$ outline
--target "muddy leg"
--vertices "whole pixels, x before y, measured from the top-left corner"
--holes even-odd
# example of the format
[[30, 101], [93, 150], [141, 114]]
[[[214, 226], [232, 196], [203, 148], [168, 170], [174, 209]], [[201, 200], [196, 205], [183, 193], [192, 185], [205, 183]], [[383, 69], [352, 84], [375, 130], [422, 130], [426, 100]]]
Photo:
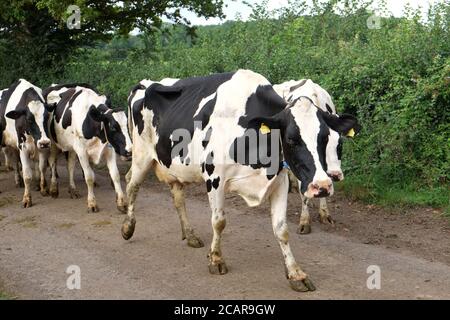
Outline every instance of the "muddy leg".
[[183, 185], [179, 183], [174, 183], [170, 185], [171, 191], [176, 209], [180, 219], [182, 234], [182, 240], [187, 239], [188, 246], [195, 248], [199, 248], [204, 246], [203, 242], [200, 238], [196, 236], [194, 230], [191, 226], [187, 218], [185, 203], [185, 198], [183, 189]]
[[77, 156], [75, 152], [71, 151], [69, 151], [67, 157], [67, 167], [69, 175], [69, 188], [68, 192], [72, 200], [73, 199], [77, 199], [81, 196], [76, 188], [76, 187], [74, 179], [74, 174]]
[[224, 206], [224, 192], [223, 185], [219, 185], [217, 190], [213, 189], [208, 193], [210, 205], [212, 212], [211, 222], [213, 229], [213, 237], [208, 257], [209, 259], [209, 272], [212, 274], [222, 275], [227, 273], [228, 269], [224, 260], [222, 256], [221, 245], [221, 236], [224, 229], [226, 225], [226, 221], [223, 208]]
[[42, 196], [47, 196], [49, 195], [49, 191], [46, 179], [46, 174], [48, 163], [49, 154], [50, 154], [49, 150], [43, 150], [39, 152], [39, 173], [40, 177], [39, 182], [39, 189]]
[[90, 165], [88, 156], [86, 152], [84, 151], [79, 151], [81, 152], [77, 152], [78, 157], [85, 176], [85, 181], [87, 185], [88, 191], [87, 204], [88, 208], [88, 212], [98, 212], [99, 210], [94, 193], [94, 187], [95, 175]]
[[270, 196], [271, 210], [272, 225], [274, 233], [278, 241], [284, 257], [287, 275], [290, 285], [293, 290], [303, 292], [316, 290], [312, 283], [308, 278], [308, 277], [300, 268], [295, 260], [289, 245], [289, 236], [286, 216], [287, 202], [287, 198], [289, 185], [287, 176], [279, 177], [283, 180]]
[[50, 193], [50, 194], [52, 198], [57, 198], [59, 195], [59, 191], [58, 186], [56, 166], [57, 166], [57, 158], [59, 151], [56, 146], [52, 143], [51, 146], [50, 154], [49, 159], [49, 163], [51, 171]]
[[311, 233], [311, 222], [308, 205], [310, 201], [301, 194], [300, 195], [302, 202], [302, 207], [301, 214], [299, 222], [299, 225], [297, 229], [297, 233], [300, 234], [307, 234]]
[[22, 203], [24, 208], [28, 208], [32, 206], [31, 188], [33, 173], [33, 162], [29, 157], [27, 151], [21, 149], [20, 154], [20, 158], [22, 163], [22, 167], [24, 183], [25, 189]]
[[109, 170], [110, 178], [116, 193], [116, 202], [117, 208], [120, 212], [125, 214], [127, 210], [127, 203], [124, 196], [121, 185], [120, 180], [120, 174], [117, 165], [116, 159], [116, 155], [114, 151], [109, 151], [109, 154], [107, 156], [107, 166]]
[[135, 210], [135, 204], [137, 195], [141, 184], [144, 180], [148, 172], [152, 168], [153, 159], [149, 155], [142, 152], [136, 153], [134, 149], [138, 146], [135, 143], [133, 146], [133, 152], [136, 156], [133, 157], [132, 162], [132, 166], [130, 180], [127, 186], [126, 190], [128, 202], [128, 206], [127, 215], [124, 220], [121, 230], [122, 235], [125, 240], [129, 240], [133, 235], [135, 228], [136, 221], [134, 212]]
[[329, 224], [334, 225], [335, 222], [334, 221], [331, 217], [328, 210], [326, 198], [320, 198], [320, 207], [319, 212], [320, 216], [319, 218], [321, 223], [325, 224]]

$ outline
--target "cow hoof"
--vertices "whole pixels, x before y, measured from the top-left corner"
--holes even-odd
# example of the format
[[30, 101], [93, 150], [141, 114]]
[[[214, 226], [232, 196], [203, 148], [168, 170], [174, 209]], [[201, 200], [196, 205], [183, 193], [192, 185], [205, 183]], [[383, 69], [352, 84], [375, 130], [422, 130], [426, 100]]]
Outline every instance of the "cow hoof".
[[335, 221], [330, 217], [332, 216], [326, 216], [324, 217], [320, 216], [319, 219], [322, 224], [334, 225], [335, 223]]
[[32, 206], [32, 202], [31, 197], [26, 197], [28, 198], [24, 198], [22, 202], [23, 208], [30, 208]]
[[56, 182], [55, 184], [51, 184], [50, 189], [50, 196], [53, 198], [58, 198], [59, 194], [58, 184]]
[[315, 291], [316, 289], [312, 282], [307, 278], [303, 279], [305, 280], [289, 280], [290, 287], [295, 291], [302, 292]]
[[120, 213], [125, 214], [127, 213], [127, 205], [125, 204], [121, 205], [117, 205], [117, 208]]
[[226, 262], [220, 262], [218, 263], [210, 263], [208, 266], [210, 274], [217, 275], [223, 275], [227, 273], [228, 271], [227, 267], [225, 263]]
[[76, 199], [80, 198], [80, 194], [77, 189], [69, 187], [68, 193], [69, 193], [71, 199]]
[[131, 219], [127, 216], [124, 220], [121, 230], [122, 237], [126, 240], [128, 240], [133, 236], [135, 228], [136, 222], [137, 221], [133, 218]]
[[187, 237], [187, 243], [189, 247], [195, 248], [199, 248], [204, 247], [204, 244], [202, 240], [198, 237], [194, 235], [192, 235]]
[[311, 225], [309, 224], [305, 225], [299, 225], [299, 227], [297, 229], [297, 233], [303, 235], [312, 233], [311, 232]]
[[49, 195], [49, 190], [46, 188], [42, 189], [40, 189], [40, 194], [44, 197], [50, 196]]
[[97, 205], [95, 204], [90, 204], [92, 205], [88, 205], [88, 213], [94, 213], [99, 212], [99, 209]]

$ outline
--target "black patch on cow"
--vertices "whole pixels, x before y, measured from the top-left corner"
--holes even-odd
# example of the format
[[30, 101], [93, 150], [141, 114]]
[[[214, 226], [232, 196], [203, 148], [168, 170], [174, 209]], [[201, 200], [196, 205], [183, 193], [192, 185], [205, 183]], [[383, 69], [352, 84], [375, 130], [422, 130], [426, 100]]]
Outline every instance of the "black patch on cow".
[[63, 129], [65, 129], [71, 125], [72, 123], [72, 113], [71, 109], [73, 104], [76, 99], [82, 92], [81, 90], [77, 92], [71, 97], [71, 98], [67, 106], [63, 117], [62, 124]]
[[[41, 97], [32, 86], [23, 92], [20, 100], [15, 108], [15, 111], [26, 111], [24, 116], [19, 118], [15, 120], [15, 125], [18, 139], [20, 143], [26, 141], [26, 134], [31, 135], [36, 142], [41, 138], [42, 134], [37, 124], [34, 116], [28, 108], [28, 104], [33, 101], [37, 101], [45, 104]], [[45, 123], [42, 124], [45, 126]]]
[[55, 128], [55, 121], [53, 117], [50, 121], [50, 135], [54, 142], [58, 143], [58, 141]]
[[[224, 73], [201, 77], [196, 77], [179, 80], [171, 86], [166, 86], [156, 83], [151, 85], [146, 89], [144, 106], [154, 112], [153, 124], [159, 137], [156, 149], [160, 162], [169, 168], [172, 162], [172, 148], [178, 143], [173, 143], [170, 138], [175, 129], [186, 129], [192, 138], [194, 130], [194, 121], [201, 121], [201, 127], [205, 128], [208, 124], [211, 113], [213, 112], [216, 101], [217, 100], [213, 99], [206, 103], [196, 116], [194, 116], [199, 107], [201, 101], [215, 93], [220, 85], [231, 79], [234, 73]], [[139, 126], [143, 119], [133, 107], [133, 114], [135, 125]]]
[[206, 148], [209, 143], [212, 133], [212, 127], [210, 127], [207, 131], [203, 140], [202, 143], [203, 148], [206, 149]]
[[215, 107], [217, 95], [215, 95], [213, 99], [209, 100], [202, 108], [198, 114], [194, 117], [194, 121], [201, 122], [202, 124], [201, 130], [205, 130], [204, 129], [209, 122], [210, 117], [214, 110], [214, 105]]
[[342, 156], [343, 148], [343, 138], [341, 137], [340, 136], [337, 147], [337, 152], [338, 160], [341, 160]]
[[[101, 139], [102, 143], [106, 143], [106, 137], [104, 131], [103, 129], [102, 131], [102, 126], [101, 122], [96, 121], [92, 119], [88, 114], [83, 122], [82, 129], [83, 135], [85, 139], [92, 139], [93, 137], [97, 137]], [[96, 108], [93, 104], [90, 108]]]
[[201, 170], [203, 174], [205, 171], [205, 164], [203, 161], [201, 164]]
[[207, 181], [206, 179], [206, 184], [207, 192], [209, 193], [212, 189], [212, 183], [210, 179], [208, 179]]
[[326, 152], [326, 147], [328, 143], [329, 139], [329, 129], [323, 121], [322, 122], [321, 120], [320, 125], [319, 133], [317, 137], [317, 151], [319, 156], [319, 160], [325, 172], [327, 171]]
[[74, 94], [76, 90], [73, 88], [66, 90], [59, 95], [61, 99], [59, 101], [53, 113], [53, 117], [56, 122], [60, 123], [62, 117], [71, 98]]
[[144, 125], [142, 113], [141, 113], [144, 107], [144, 99], [140, 99], [136, 101], [135, 102], [132, 107], [132, 113], [133, 121], [134, 125], [138, 128], [138, 133], [141, 134], [144, 129]]
[[303, 80], [298, 84], [294, 86], [290, 87], [290, 92], [292, 92], [299, 88], [303, 86], [307, 81], [305, 78], [304, 80]]
[[221, 177], [219, 177], [215, 178], [212, 182], [212, 187], [217, 190], [219, 186], [220, 178]]
[[[238, 124], [245, 129], [244, 135], [236, 138], [229, 150], [230, 156], [235, 162], [244, 165], [250, 166], [254, 169], [264, 168], [268, 168], [272, 166], [271, 162], [263, 161], [259, 155], [263, 154], [271, 159], [274, 158], [278, 165], [282, 158], [281, 150], [281, 145], [279, 144], [279, 151], [278, 155], [272, 155], [271, 145], [272, 133], [265, 134], [265, 145], [259, 130], [259, 126], [254, 126], [250, 121], [258, 117], [271, 117], [283, 111], [287, 105], [286, 101], [279, 96], [270, 85], [259, 86], [253, 95], [249, 97], [246, 104], [246, 115], [239, 118]], [[250, 142], [250, 136], [256, 137], [256, 144]], [[244, 149], [238, 150], [240, 145]], [[260, 150], [261, 146], [265, 150]]]
[[205, 169], [208, 175], [211, 176], [213, 173], [215, 168], [214, 164], [211, 163], [211, 164], [206, 163], [205, 165]]

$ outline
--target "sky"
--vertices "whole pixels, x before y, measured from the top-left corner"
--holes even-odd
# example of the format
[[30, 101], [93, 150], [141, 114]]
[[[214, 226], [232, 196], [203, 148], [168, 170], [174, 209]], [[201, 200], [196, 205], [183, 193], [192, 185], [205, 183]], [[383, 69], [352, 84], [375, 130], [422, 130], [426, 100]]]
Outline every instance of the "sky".
[[[227, 20], [234, 20], [237, 14], [240, 14], [245, 21], [251, 13], [251, 9], [240, 0], [224, 0], [224, 4], [228, 5], [224, 8], [224, 12], [227, 17], [223, 20], [216, 18], [205, 19], [197, 17], [193, 12], [184, 12], [184, 16], [188, 18], [193, 25], [203, 25], [220, 24]], [[408, 4], [413, 8], [420, 8], [425, 13], [431, 4], [434, 4], [445, 0], [387, 0], [388, 9], [393, 15], [397, 17], [401, 16], [406, 5]], [[288, 0], [268, 0], [268, 6], [270, 10], [281, 8], [287, 6]], [[260, 2], [257, 0], [246, 0], [250, 3], [255, 3]]]

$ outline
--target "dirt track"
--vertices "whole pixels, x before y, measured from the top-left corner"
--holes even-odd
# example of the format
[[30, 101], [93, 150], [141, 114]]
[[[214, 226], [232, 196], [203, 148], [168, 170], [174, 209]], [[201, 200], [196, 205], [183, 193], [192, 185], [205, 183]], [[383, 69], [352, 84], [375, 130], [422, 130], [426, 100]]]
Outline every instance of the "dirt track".
[[[325, 227], [314, 221], [312, 235], [300, 236], [295, 233], [297, 217], [295, 213], [300, 202], [297, 195], [290, 195], [289, 216], [292, 248], [297, 260], [315, 283], [317, 291], [310, 293], [298, 293], [291, 290], [284, 275], [281, 253], [271, 229], [268, 206], [250, 209], [238, 197], [230, 196], [227, 201], [227, 226], [224, 233], [223, 250], [230, 272], [223, 276], [213, 276], [208, 273], [206, 256], [211, 238], [210, 215], [204, 186], [188, 187], [187, 206], [190, 219], [198, 234], [206, 242], [206, 247], [194, 250], [180, 240], [180, 226], [167, 187], [157, 182], [153, 176], [145, 183], [138, 197], [136, 233], [130, 241], [124, 241], [119, 233], [123, 217], [115, 208], [114, 193], [105, 171], [97, 171], [97, 180], [100, 185], [95, 192], [101, 212], [88, 215], [85, 204], [86, 188], [79, 170], [76, 176], [77, 185], [83, 197], [76, 200], [70, 199], [67, 190], [66, 170], [60, 167], [60, 199], [42, 198], [38, 192], [33, 192], [34, 207], [22, 210], [20, 203], [23, 189], [15, 189], [12, 173], [0, 172], [0, 277], [4, 290], [22, 299], [138, 298], [143, 299], [326, 299], [334, 298], [391, 299], [405, 299], [450, 298], [450, 220], [439, 216], [439, 212], [428, 209], [413, 210], [403, 213], [394, 213], [335, 197], [329, 208], [338, 224], [333, 228]], [[69, 290], [66, 286], [66, 267], [77, 264], [81, 269], [81, 290]], [[381, 269], [381, 290], [368, 290], [366, 286], [367, 275], [366, 270], [369, 265], [378, 265]], [[318, 209], [312, 209], [311, 213], [315, 218]]]

